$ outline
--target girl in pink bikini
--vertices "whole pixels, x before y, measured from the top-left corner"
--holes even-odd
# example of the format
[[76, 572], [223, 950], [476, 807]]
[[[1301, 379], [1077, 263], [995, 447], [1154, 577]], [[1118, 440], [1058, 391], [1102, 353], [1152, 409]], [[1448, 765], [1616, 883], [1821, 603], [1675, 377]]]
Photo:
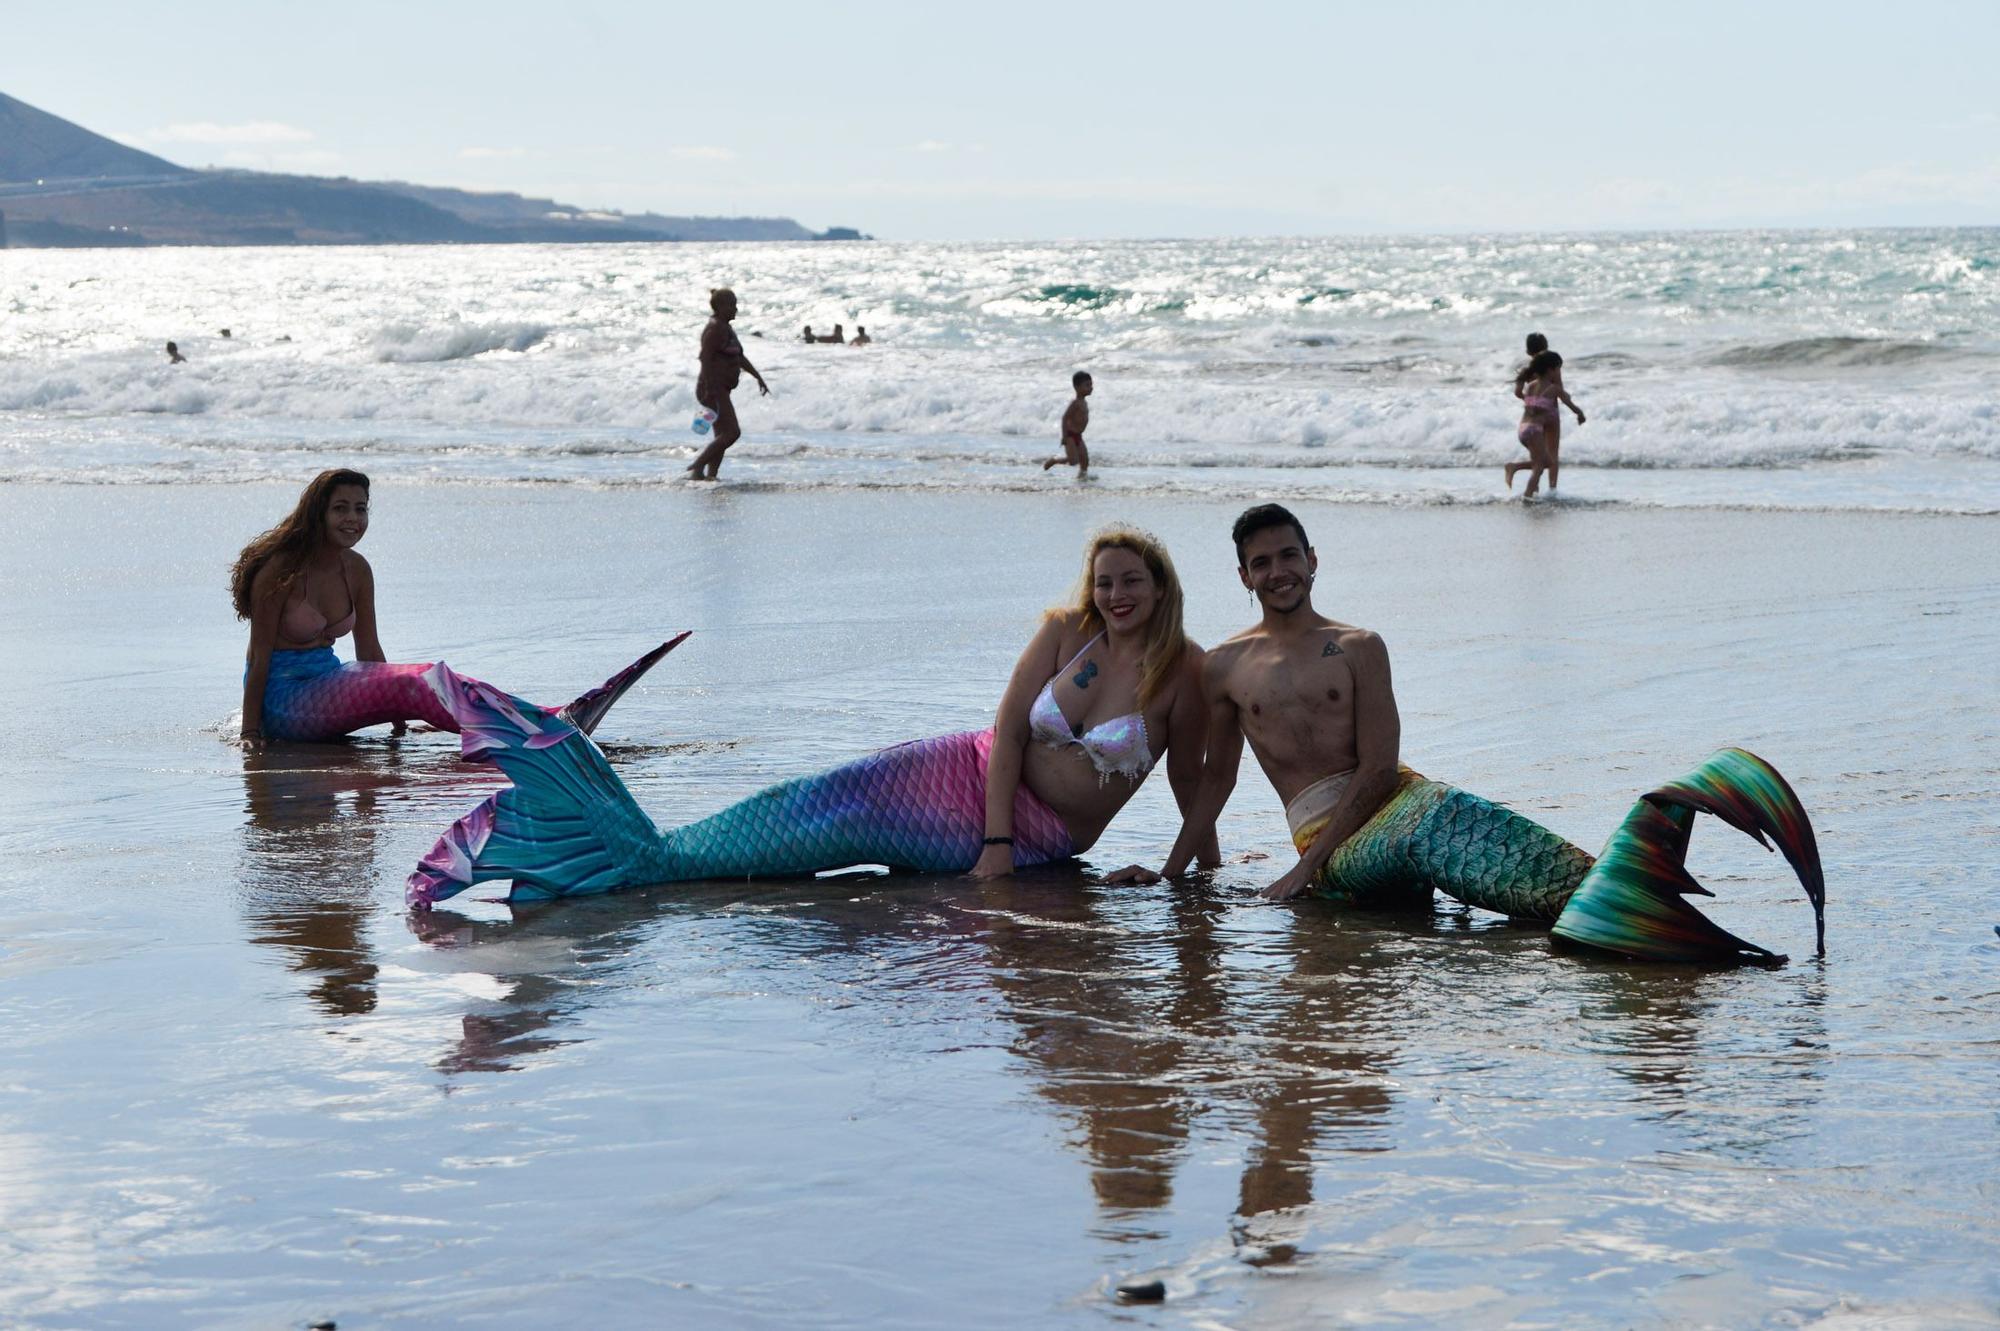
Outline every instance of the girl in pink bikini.
[[[238, 556], [231, 573], [232, 602], [239, 617], [250, 621], [250, 634], [243, 683], [241, 738], [246, 747], [261, 748], [267, 740], [329, 741], [368, 726], [390, 723], [398, 735], [412, 719], [454, 733], [460, 727], [442, 692], [432, 663], [388, 664], [377, 634], [372, 568], [355, 548], [369, 528], [369, 480], [358, 471], [332, 468], [311, 480], [288, 517], [250, 542]], [[626, 689], [667, 651], [665, 645], [562, 709], [563, 718], [587, 733]], [[352, 633], [355, 660], [342, 663], [332, 644]]]
[[1517, 438], [1529, 454], [1529, 461], [1505, 464], [1505, 478], [1510, 491], [1517, 471], [1531, 469], [1524, 496], [1536, 497], [1544, 470], [1548, 474], [1550, 490], [1557, 488], [1559, 473], [1560, 420], [1557, 403], [1568, 405], [1580, 426], [1587, 419], [1566, 392], [1561, 378], [1562, 357], [1548, 348], [1546, 337], [1534, 332], [1526, 341], [1531, 360], [1518, 372], [1514, 384], [1515, 396], [1523, 402], [1523, 416], [1517, 428]]

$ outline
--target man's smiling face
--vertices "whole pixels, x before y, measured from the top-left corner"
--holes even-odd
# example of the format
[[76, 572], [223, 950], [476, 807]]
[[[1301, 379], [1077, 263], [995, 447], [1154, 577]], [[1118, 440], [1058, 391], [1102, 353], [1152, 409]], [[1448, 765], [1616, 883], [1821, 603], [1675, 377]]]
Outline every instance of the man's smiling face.
[[1245, 539], [1239, 575], [1244, 585], [1253, 592], [1266, 610], [1281, 614], [1291, 614], [1307, 604], [1317, 565], [1316, 557], [1295, 527], [1287, 524], [1262, 528]]

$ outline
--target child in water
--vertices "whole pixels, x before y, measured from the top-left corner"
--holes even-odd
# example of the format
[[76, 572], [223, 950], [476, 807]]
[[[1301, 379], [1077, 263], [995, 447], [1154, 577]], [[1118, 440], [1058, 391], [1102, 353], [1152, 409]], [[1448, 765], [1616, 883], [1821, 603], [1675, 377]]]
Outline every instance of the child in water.
[[1061, 425], [1061, 437], [1062, 455], [1045, 460], [1043, 464], [1045, 472], [1057, 465], [1076, 465], [1080, 479], [1088, 475], [1089, 455], [1083, 436], [1089, 421], [1087, 399], [1093, 391], [1092, 377], [1086, 372], [1077, 370], [1072, 379], [1075, 396], [1064, 412]]

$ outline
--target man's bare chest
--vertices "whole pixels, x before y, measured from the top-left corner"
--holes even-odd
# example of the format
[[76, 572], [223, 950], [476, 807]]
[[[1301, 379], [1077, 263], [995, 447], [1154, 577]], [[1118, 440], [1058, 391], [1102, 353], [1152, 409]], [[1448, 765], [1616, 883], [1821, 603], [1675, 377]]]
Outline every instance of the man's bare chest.
[[1353, 727], [1355, 680], [1350, 657], [1331, 636], [1306, 648], [1263, 652], [1246, 661], [1233, 691], [1243, 727], [1252, 736], [1303, 738], [1315, 734], [1350, 733]]

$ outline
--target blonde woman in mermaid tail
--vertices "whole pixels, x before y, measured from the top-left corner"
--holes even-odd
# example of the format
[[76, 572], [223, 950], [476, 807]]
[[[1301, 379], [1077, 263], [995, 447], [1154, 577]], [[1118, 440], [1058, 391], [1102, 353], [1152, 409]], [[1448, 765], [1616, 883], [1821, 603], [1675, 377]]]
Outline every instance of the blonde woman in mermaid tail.
[[[1185, 808], [1199, 779], [1206, 732], [1198, 685], [1202, 652], [1182, 631], [1182, 591], [1170, 558], [1158, 540], [1131, 527], [1098, 532], [1085, 551], [1084, 573], [1072, 603], [1046, 613], [1015, 666], [990, 728], [897, 745], [819, 774], [782, 782], [703, 820], [663, 832], [640, 810], [596, 747], [547, 714], [479, 685], [452, 691], [468, 757], [490, 755], [515, 783], [456, 823], [410, 878], [407, 896], [420, 909], [485, 879], [512, 879], [514, 900], [589, 893], [688, 879], [806, 874], [860, 863], [992, 877], [1088, 851], [1162, 756], [1177, 799]], [[1212, 836], [1200, 849], [1205, 864], [1216, 860]]]

